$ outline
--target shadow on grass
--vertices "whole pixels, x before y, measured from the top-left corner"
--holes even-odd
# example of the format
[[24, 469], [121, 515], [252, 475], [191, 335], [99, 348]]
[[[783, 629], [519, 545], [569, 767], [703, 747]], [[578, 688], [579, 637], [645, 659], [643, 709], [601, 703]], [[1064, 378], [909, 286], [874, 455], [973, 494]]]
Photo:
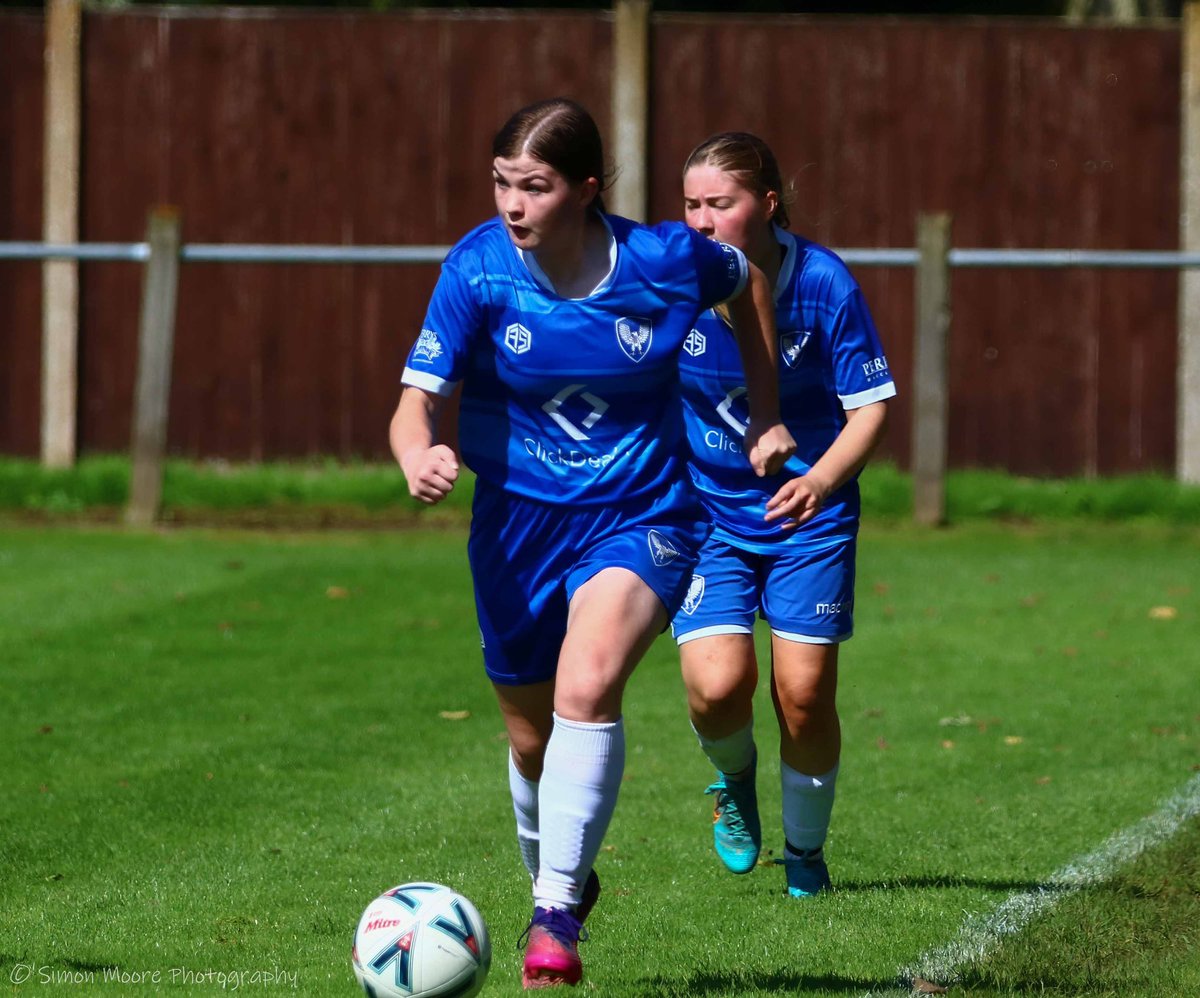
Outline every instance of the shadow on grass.
[[872, 881], [838, 880], [833, 884], [836, 892], [874, 891], [900, 889], [927, 889], [968, 888], [1004, 892], [1042, 892], [1062, 889], [1062, 885], [1026, 880], [1010, 880], [995, 878], [981, 878], [950, 874], [946, 875], [914, 876], [901, 875], [893, 879]]
[[831, 993], [861, 994], [897, 988], [899, 980], [895, 978], [883, 980], [844, 977], [836, 975], [811, 975], [784, 971], [756, 973], [742, 971], [738, 972], [701, 971], [682, 978], [659, 976], [641, 979], [637, 984], [636, 995], [659, 996], [733, 995], [750, 991], [786, 994]]

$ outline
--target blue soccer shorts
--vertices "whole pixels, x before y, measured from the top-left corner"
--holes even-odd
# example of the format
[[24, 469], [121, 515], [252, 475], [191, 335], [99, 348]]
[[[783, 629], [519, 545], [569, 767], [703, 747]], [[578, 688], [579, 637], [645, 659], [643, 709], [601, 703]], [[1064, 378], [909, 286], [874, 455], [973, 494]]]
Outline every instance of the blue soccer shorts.
[[520, 497], [477, 480], [468, 548], [486, 671], [493, 683], [519, 686], [548, 680], [555, 675], [561, 645], [566, 633], [569, 602], [580, 586], [607, 567], [623, 567], [637, 574], [656, 594], [671, 617], [684, 599], [702, 543], [710, 530], [703, 510], [686, 485], [673, 485], [667, 494], [593, 508], [558, 506]]
[[685, 599], [672, 621], [672, 633], [679, 644], [709, 635], [753, 633], [756, 616], [763, 616], [775, 636], [800, 643], [829, 644], [845, 641], [853, 632], [856, 540], [852, 538], [812, 552], [793, 545], [782, 545], [778, 554], [761, 554], [740, 549], [712, 536], [703, 547]]

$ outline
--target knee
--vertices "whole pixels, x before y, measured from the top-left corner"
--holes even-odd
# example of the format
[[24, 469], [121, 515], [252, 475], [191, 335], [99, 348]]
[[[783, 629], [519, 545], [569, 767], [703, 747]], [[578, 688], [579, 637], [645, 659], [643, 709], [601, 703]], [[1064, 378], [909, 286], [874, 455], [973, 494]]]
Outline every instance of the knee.
[[719, 716], [732, 710], [743, 709], [752, 703], [757, 678], [751, 674], [723, 670], [694, 673], [688, 677], [688, 697], [692, 711], [699, 716]]
[[802, 727], [821, 724], [836, 716], [836, 708], [833, 695], [819, 684], [800, 681], [781, 683], [777, 681], [775, 688], [775, 699], [780, 712], [792, 725]]
[[535, 782], [540, 780], [543, 768], [546, 745], [545, 741], [535, 738], [514, 738], [510, 733], [510, 750], [513, 761], [518, 771], [525, 779]]

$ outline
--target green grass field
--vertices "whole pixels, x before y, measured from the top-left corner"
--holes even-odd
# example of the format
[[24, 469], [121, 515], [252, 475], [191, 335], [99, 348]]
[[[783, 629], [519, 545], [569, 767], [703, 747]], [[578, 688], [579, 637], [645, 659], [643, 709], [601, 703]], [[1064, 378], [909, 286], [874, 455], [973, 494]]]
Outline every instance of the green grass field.
[[[230, 990], [352, 996], [349, 941], [362, 907], [381, 890], [411, 879], [446, 881], [474, 899], [490, 925], [495, 958], [485, 995], [519, 993], [518, 936], [528, 916], [528, 885], [517, 855], [504, 767], [505, 739], [479, 659], [462, 529], [289, 535], [185, 530], [132, 534], [101, 527], [0, 527], [0, 817], [0, 978], [13, 994], [212, 994]], [[1015, 527], [980, 522], [937, 532], [894, 526], [868, 528], [861, 543], [856, 638], [844, 648], [840, 700], [846, 743], [828, 855], [837, 891], [805, 903], [785, 898], [781, 871], [766, 864], [741, 879], [724, 874], [710, 849], [706, 766], [687, 725], [673, 645], [660, 639], [633, 679], [626, 704], [628, 763], [621, 801], [598, 866], [606, 886], [585, 947], [585, 990], [618, 996], [895, 994], [898, 977], [1009, 899], [1054, 893], [1057, 875], [1179, 794], [1200, 798], [1200, 532], [1193, 526], [1058, 523]], [[1054, 894], [1055, 903], [954, 970], [955, 995], [1167, 996], [1200, 994], [1200, 825], [1191, 811], [1170, 837], [1095, 884]], [[770, 704], [760, 700], [760, 787], [768, 850], [781, 848]]]

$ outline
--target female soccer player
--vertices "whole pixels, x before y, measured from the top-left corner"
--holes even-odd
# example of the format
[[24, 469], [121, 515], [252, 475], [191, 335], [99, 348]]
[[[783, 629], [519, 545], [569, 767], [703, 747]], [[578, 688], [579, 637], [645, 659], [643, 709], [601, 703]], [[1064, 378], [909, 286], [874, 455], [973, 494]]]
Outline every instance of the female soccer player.
[[748, 873], [756, 863], [762, 842], [756, 795], [752, 700], [758, 676], [752, 626], [760, 612], [771, 628], [771, 688], [780, 734], [784, 861], [789, 895], [810, 896], [831, 886], [823, 855], [840, 756], [841, 732], [835, 701], [839, 644], [851, 635], [859, 500], [856, 477], [882, 436], [894, 384], [863, 295], [841, 260], [828, 249], [789, 233], [785, 193], [774, 154], [761, 139], [746, 133], [720, 133], [700, 144], [686, 160], [683, 176], [685, 218], [700, 233], [740, 248], [771, 280], [780, 342], [780, 413], [799, 447], [782, 474], [756, 478], [740, 453], [747, 405], [758, 389], [743, 375], [729, 327], [715, 311], [706, 312], [683, 348], [681, 371], [692, 477], [714, 524], [681, 608], [673, 619], [692, 724], [718, 776], [705, 793], [715, 794], [714, 846], [732, 873]]
[[795, 447], [778, 418], [776, 336], [767, 278], [739, 252], [673, 222], [650, 228], [604, 213], [601, 136], [588, 112], [568, 99], [552, 99], [518, 110], [494, 138], [492, 170], [497, 217], [466, 235], [446, 258], [419, 337], [409, 354], [389, 439], [413, 496], [436, 504], [454, 487], [460, 469], [453, 449], [435, 440], [435, 424], [446, 398], [460, 381], [459, 434], [463, 460], [477, 475], [468, 551], [487, 673], [493, 683], [509, 738], [509, 779], [523, 860], [533, 878], [534, 911], [527, 934], [523, 977], [526, 988], [578, 983], [583, 973], [576, 942], [600, 887], [592, 868], [613, 812], [623, 771], [622, 692], [634, 667], [684, 597], [707, 525], [684, 472], [677, 355], [702, 310], [728, 302], [755, 399], [744, 446], [758, 474], [775, 473]]

